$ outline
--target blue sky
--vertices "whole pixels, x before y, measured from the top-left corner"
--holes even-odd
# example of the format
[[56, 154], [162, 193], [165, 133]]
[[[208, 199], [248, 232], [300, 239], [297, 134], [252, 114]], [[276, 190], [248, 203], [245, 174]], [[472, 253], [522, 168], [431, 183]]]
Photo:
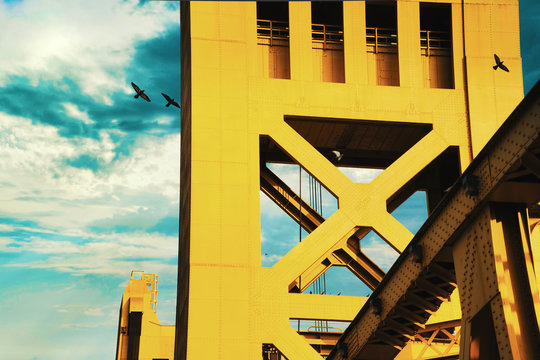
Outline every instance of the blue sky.
[[[0, 268], [4, 279], [0, 288], [1, 337], [2, 359], [105, 359], [114, 357], [119, 303], [132, 269], [160, 274], [158, 316], [168, 325], [174, 321], [176, 285], [178, 216], [180, 111], [173, 107], [166, 108], [161, 92], [180, 98], [180, 70], [179, 16], [178, 3], [100, 0], [91, 2], [77, 0], [61, 1], [23, 0], [0, 3], [0, 21], [3, 30], [0, 37]], [[134, 99], [131, 80], [145, 90], [153, 102]]]
[[[177, 2], [123, 0], [0, 0], [0, 154], [0, 268], [4, 279], [0, 286], [0, 348], [4, 359], [111, 359], [115, 351], [118, 307], [132, 269], [159, 274], [158, 316], [165, 325], [174, 323], [176, 284], [179, 170], [180, 112], [175, 108], [165, 108], [160, 91], [180, 99], [180, 70], [179, 15]], [[270, 266], [298, 241], [298, 227], [262, 196], [262, 265]], [[540, 3], [534, 0], [522, 0], [521, 4], [522, 52], [526, 92], [540, 76], [540, 45], [537, 40], [540, 21]], [[419, 192], [393, 214], [412, 231], [416, 231], [425, 219], [425, 198]], [[387, 270], [396, 254], [371, 233], [363, 247]], [[354, 283], [352, 294], [364, 295], [368, 292], [357, 280], [338, 270], [328, 291], [335, 294]], [[294, 186], [298, 181], [297, 169], [284, 167], [274, 170]], [[134, 98], [130, 81], [137, 83], [151, 97], [151, 104]], [[335, 200], [328, 193], [323, 200], [326, 218], [337, 207]], [[357, 172], [349, 175], [359, 182], [369, 181], [376, 173]]]

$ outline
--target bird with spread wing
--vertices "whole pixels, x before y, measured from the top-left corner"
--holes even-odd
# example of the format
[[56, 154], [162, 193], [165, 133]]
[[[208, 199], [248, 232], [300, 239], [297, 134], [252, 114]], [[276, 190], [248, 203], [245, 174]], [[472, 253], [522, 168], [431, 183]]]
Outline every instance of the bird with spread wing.
[[180, 108], [179, 104], [173, 99], [170, 98], [167, 94], [161, 93], [163, 97], [167, 100], [168, 103], [164, 106], [169, 107], [171, 105], [176, 106], [174, 107]]
[[493, 68], [495, 70], [498, 68], [500, 68], [505, 71], [508, 72], [509, 72], [509, 69], [507, 68], [496, 54], [494, 54], [494, 57], [496, 64]]
[[136, 92], [137, 93], [134, 97], [134, 98], [138, 98], [139, 96], [148, 102], [150, 102], [151, 101], [149, 97], [143, 92], [146, 90], [141, 90], [137, 85], [132, 82], [131, 83], [131, 84], [133, 88]]

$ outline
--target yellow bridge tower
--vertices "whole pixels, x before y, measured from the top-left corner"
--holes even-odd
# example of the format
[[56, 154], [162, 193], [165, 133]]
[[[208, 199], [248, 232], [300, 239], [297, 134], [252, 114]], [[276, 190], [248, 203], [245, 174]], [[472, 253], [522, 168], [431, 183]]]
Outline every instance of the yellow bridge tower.
[[[401, 0], [393, 1], [295, 2], [181, 2], [182, 105], [180, 230], [175, 360], [246, 359], [320, 360], [322, 355], [334, 359], [457, 358], [460, 350], [462, 359], [488, 359], [486, 350], [494, 340], [481, 334], [480, 328], [490, 323], [497, 340], [500, 358], [533, 358], [537, 336], [538, 291], [535, 285], [518, 293], [535, 299], [514, 311], [506, 302], [519, 274], [529, 274], [525, 284], [534, 284], [530, 253], [505, 276], [502, 260], [506, 254], [503, 232], [518, 232], [517, 243], [530, 248], [528, 205], [537, 203], [538, 184], [528, 178], [518, 190], [519, 206], [501, 190], [498, 198], [489, 198], [484, 177], [492, 169], [488, 165], [464, 178], [460, 177], [523, 97], [517, 0]], [[260, 195], [262, 191], [310, 234], [270, 268], [261, 266]], [[338, 210], [327, 219], [303, 200], [267, 167], [266, 163], [298, 164], [338, 199]], [[331, 266], [346, 266], [374, 292], [371, 298], [307, 293], [303, 291]], [[514, 163], [514, 176], [538, 176], [538, 152], [529, 146], [538, 132], [538, 118], [517, 129], [525, 140], [512, 140], [517, 150], [496, 155]], [[389, 214], [418, 189], [427, 192], [428, 213], [439, 220], [425, 225], [411, 243], [414, 234]], [[372, 230], [402, 255], [387, 275], [363, 252], [363, 237]], [[326, 331], [298, 332], [289, 325], [290, 319], [353, 321], [341, 339]], [[371, 183], [354, 183], [337, 166], [384, 169]], [[480, 242], [466, 236], [460, 241], [456, 228], [466, 220], [473, 221], [477, 239], [489, 231], [497, 233], [497, 241], [485, 236]], [[511, 72], [492, 69], [496, 52]], [[452, 197], [463, 196], [462, 205], [444, 210]], [[447, 227], [430, 234], [431, 224], [444, 222]], [[532, 324], [522, 317], [528, 310]], [[502, 339], [506, 334], [510, 339], [508, 348]]]

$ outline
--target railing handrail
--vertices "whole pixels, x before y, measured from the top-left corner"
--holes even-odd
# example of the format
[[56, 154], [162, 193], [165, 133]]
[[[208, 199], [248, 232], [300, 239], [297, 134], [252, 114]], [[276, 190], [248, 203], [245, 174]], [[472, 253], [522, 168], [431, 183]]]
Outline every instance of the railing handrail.
[[147, 274], [143, 271], [137, 270], [132, 270], [130, 280], [143, 280], [148, 287], [151, 293], [151, 305], [154, 312], [158, 311], [157, 310], [157, 304], [158, 282], [158, 274]]
[[316, 43], [323, 43], [323, 49], [325, 49], [327, 44], [343, 45], [343, 27], [338, 25], [320, 24], [312, 24], [312, 41]]
[[377, 29], [379, 31], [383, 30], [381, 31], [395, 32], [397, 36], [397, 29], [395, 28], [391, 28], [375, 27], [366, 27], [366, 30], [373, 30]]
[[269, 39], [270, 43], [264, 45], [273, 45], [273, 40], [289, 40], [289, 31], [288, 22], [284, 21], [273, 20], [261, 19], [257, 19], [257, 37], [260, 39]]
[[429, 50], [437, 50], [444, 49], [446, 50], [451, 48], [451, 33], [447, 31], [433, 30], [420, 30], [420, 41], [421, 49], [428, 50], [428, 56], [429, 54]]
[[[326, 326], [311, 326], [306, 330], [309, 332], [316, 332], [311, 330], [312, 328], [327, 329], [327, 330], [332, 329], [339, 330], [334, 333], [343, 333], [343, 331], [342, 329], [338, 327]], [[327, 332], [331, 332], [329, 331], [324, 331]]]
[[392, 28], [366, 27], [366, 41], [367, 45], [374, 46], [374, 52], [378, 54], [378, 47], [389, 48], [396, 48], [398, 43], [397, 29]]
[[333, 28], [337, 29], [341, 31], [342, 31], [343, 27], [344, 26], [339, 25], [327, 24], [322, 24], [312, 23], [312, 28], [315, 27]]
[[286, 21], [277, 20], [263, 19], [257, 19], [257, 23], [259, 24], [260, 23], [277, 24], [281, 24], [286, 26], [283, 27], [288, 27], [288, 22]]
[[423, 29], [420, 30], [421, 34], [424, 33], [434, 33], [445, 34], [449, 34], [451, 33], [447, 31], [435, 30], [421, 30]]

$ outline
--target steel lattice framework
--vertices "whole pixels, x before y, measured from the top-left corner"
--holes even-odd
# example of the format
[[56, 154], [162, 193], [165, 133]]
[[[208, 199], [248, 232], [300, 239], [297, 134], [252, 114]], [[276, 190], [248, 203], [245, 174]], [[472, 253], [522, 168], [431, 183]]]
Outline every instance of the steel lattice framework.
[[[538, 118], [514, 115], [518, 135], [497, 135], [496, 155], [478, 154], [523, 96], [521, 78], [492, 70], [493, 51], [504, 52], [506, 64], [520, 74], [519, 33], [517, 0], [449, 1], [452, 47], [447, 63], [451, 64], [452, 83], [435, 89], [424, 78], [432, 65], [422, 51], [418, 1], [397, 0], [397, 46], [391, 54], [369, 51], [366, 36], [366, 2], [343, 2], [343, 41], [327, 49], [314, 45], [310, 2], [288, 3], [288, 26], [278, 49], [257, 40], [257, 5], [253, 2], [181, 2], [182, 62], [181, 212], [176, 340], [176, 359], [258, 359], [263, 351], [290, 359], [322, 359], [314, 344], [337, 342], [324, 334], [316, 339], [298, 333], [289, 324], [290, 319], [320, 319], [353, 322], [330, 355], [332, 359], [413, 357], [428, 352], [457, 355], [458, 330], [464, 359], [476, 351], [469, 339], [477, 339], [482, 349], [486, 342], [474, 330], [503, 313], [508, 324], [504, 293], [479, 300], [470, 289], [477, 288], [471, 265], [480, 258], [478, 246], [504, 256], [501, 240], [478, 242], [465, 235], [464, 226], [493, 232], [524, 231], [528, 220], [515, 225], [515, 218], [526, 219], [526, 205], [501, 207], [491, 201], [506, 201], [504, 184], [499, 186], [499, 176], [521, 176], [523, 162], [528, 172], [539, 161], [533, 145], [538, 131]], [[310, 234], [270, 268], [261, 267], [260, 198], [261, 189]], [[266, 162], [296, 162], [338, 199], [339, 209], [325, 220], [265, 166]], [[301, 291], [331, 266], [346, 266], [375, 291], [371, 298], [359, 297], [305, 294]], [[417, 190], [427, 191], [430, 220], [415, 237], [389, 213]], [[387, 275], [362, 251], [362, 238], [372, 230], [402, 255]], [[344, 154], [340, 165], [385, 168], [371, 183], [355, 183], [342, 173], [328, 154], [334, 149]], [[373, 75], [399, 63], [399, 73], [390, 75], [393, 86], [384, 86]], [[530, 205], [538, 185], [532, 180], [517, 187]], [[524, 337], [525, 358], [533, 353], [534, 327], [524, 325], [531, 337]], [[465, 182], [445, 193], [477, 154], [479, 158], [460, 180]], [[499, 354], [514, 353], [516, 346], [499, 341]], [[487, 300], [500, 311], [482, 312]], [[498, 284], [503, 283], [498, 261], [494, 262]], [[496, 326], [497, 341], [505, 330]], [[459, 245], [469, 257], [460, 257]], [[381, 61], [389, 61], [388, 67], [379, 67]]]

